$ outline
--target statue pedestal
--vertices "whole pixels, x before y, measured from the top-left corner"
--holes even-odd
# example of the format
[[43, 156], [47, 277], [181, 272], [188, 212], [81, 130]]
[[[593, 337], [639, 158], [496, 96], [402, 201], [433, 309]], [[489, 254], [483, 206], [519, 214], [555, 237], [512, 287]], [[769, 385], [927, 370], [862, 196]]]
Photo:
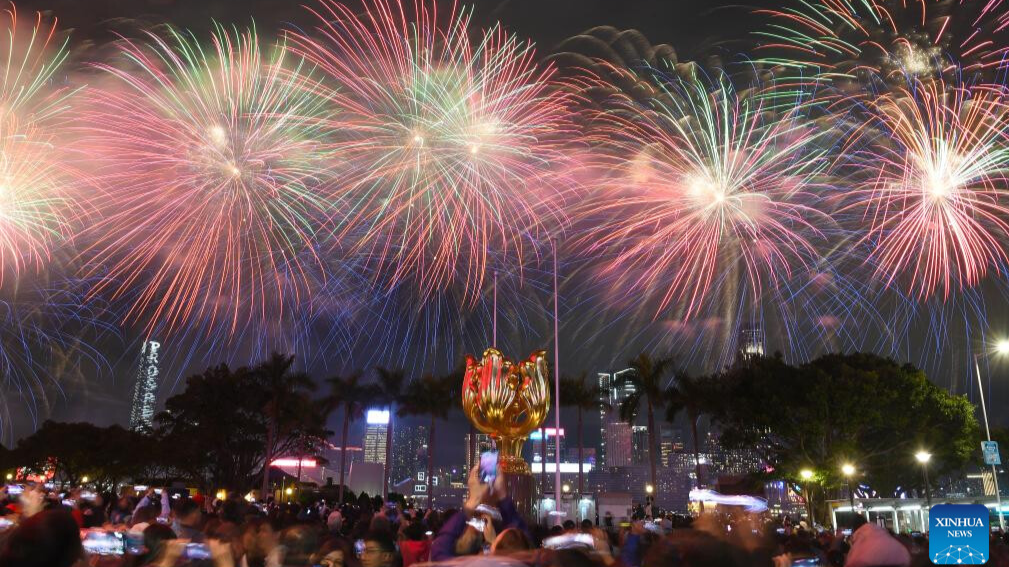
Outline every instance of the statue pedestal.
[[535, 480], [531, 474], [511, 473], [502, 473], [505, 479], [507, 491], [507, 495], [513, 502], [517, 511], [526, 521], [530, 525], [534, 525], [536, 518], [535, 507], [536, 497], [536, 484]]

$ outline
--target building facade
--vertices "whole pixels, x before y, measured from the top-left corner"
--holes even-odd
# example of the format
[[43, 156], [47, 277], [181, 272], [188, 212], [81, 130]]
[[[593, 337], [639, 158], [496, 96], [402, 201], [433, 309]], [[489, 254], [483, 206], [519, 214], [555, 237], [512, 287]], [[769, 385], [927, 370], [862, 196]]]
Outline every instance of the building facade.
[[156, 397], [160, 371], [159, 353], [162, 343], [152, 340], [148, 340], [143, 343], [141, 352], [140, 363], [130, 415], [130, 426], [131, 430], [148, 429], [152, 426], [156, 405]]
[[416, 472], [426, 467], [428, 428], [423, 425], [412, 426], [398, 423], [394, 426], [393, 435], [392, 463], [390, 472], [391, 484], [397, 484], [407, 479], [413, 478]]
[[389, 421], [390, 416], [388, 410], [377, 410], [373, 409], [367, 411], [366, 418], [367, 426], [364, 439], [364, 462], [385, 464]]
[[631, 382], [622, 382], [621, 378], [633, 371], [628, 369], [618, 371], [598, 373], [598, 381], [600, 392], [600, 435], [601, 439], [599, 456], [601, 466], [605, 468], [623, 466], [629, 466], [633, 461], [632, 431], [630, 425], [620, 421], [618, 412], [620, 404], [637, 390]]

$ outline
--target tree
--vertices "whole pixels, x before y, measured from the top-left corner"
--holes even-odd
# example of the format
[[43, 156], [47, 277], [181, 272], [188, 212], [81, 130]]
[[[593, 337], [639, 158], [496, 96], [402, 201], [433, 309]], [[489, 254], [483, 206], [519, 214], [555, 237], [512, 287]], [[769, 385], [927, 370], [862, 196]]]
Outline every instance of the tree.
[[409, 383], [406, 387], [399, 412], [399, 416], [429, 416], [429, 435], [427, 453], [427, 464], [426, 489], [430, 506], [433, 507], [433, 494], [431, 490], [435, 447], [435, 427], [436, 419], [446, 419], [457, 398], [456, 392], [461, 386], [461, 379], [456, 373], [441, 377], [426, 375]]
[[841, 465], [844, 461], [855, 463], [864, 481], [881, 494], [894, 495], [898, 487], [921, 486], [921, 473], [912, 455], [924, 447], [933, 454], [933, 471], [941, 474], [962, 468], [977, 452], [980, 435], [972, 404], [963, 396], [953, 396], [930, 382], [922, 371], [908, 364], [900, 365], [891, 360], [870, 354], [829, 354], [798, 367], [786, 364], [780, 356], [754, 358], [717, 376], [726, 402], [714, 418], [722, 431], [721, 443], [728, 448], [755, 448], [778, 477], [798, 482], [800, 469], [811, 468], [825, 487], [842, 485]]
[[90, 482], [103, 489], [112, 490], [125, 478], [136, 476], [143, 466], [139, 449], [151, 441], [147, 436], [117, 426], [101, 427], [88, 423], [62, 423], [47, 420], [31, 435], [20, 440], [7, 462], [13, 469], [19, 465], [31, 473], [42, 474], [52, 470], [55, 482], [71, 486], [79, 484], [84, 476], [88, 476]]
[[392, 454], [394, 419], [397, 404], [402, 396], [405, 382], [405, 373], [401, 370], [391, 370], [380, 366], [375, 368], [377, 376], [378, 398], [389, 410], [389, 422], [387, 426], [387, 432], [384, 473], [383, 478], [383, 495], [387, 497], [392, 459]]
[[154, 432], [160, 440], [159, 452], [171, 459], [172, 467], [180, 474], [205, 489], [224, 488], [243, 491], [255, 486], [255, 478], [267, 465], [265, 450], [271, 419], [276, 419], [273, 440], [269, 444], [274, 454], [292, 451], [304, 444], [305, 437], [326, 437], [324, 415], [306, 395], [293, 396], [269, 418], [264, 410], [276, 393], [269, 388], [270, 382], [258, 371], [242, 368], [233, 371], [226, 365], [219, 365], [187, 379], [185, 391], [166, 400], [165, 410], [155, 418], [159, 428]]
[[583, 373], [577, 377], [562, 377], [560, 384], [560, 402], [562, 406], [575, 408], [577, 415], [577, 437], [579, 469], [578, 474], [578, 494], [584, 494], [583, 469], [584, 458], [583, 453], [583, 411], [597, 409], [602, 405], [608, 408], [609, 404], [601, 401], [601, 390], [597, 382], [588, 382], [587, 374]]
[[680, 373], [675, 380], [663, 393], [666, 406], [666, 421], [673, 423], [679, 414], [685, 413], [690, 424], [697, 481], [699, 487], [704, 485], [700, 463], [700, 452], [697, 422], [702, 414], [715, 406], [719, 399], [715, 389], [717, 381], [705, 377], [697, 378], [685, 373]]
[[[297, 423], [297, 415], [289, 416], [290, 412], [305, 409], [306, 394], [315, 390], [315, 385], [306, 373], [292, 371], [295, 356], [288, 356], [273, 352], [269, 358], [258, 365], [253, 372], [261, 383], [266, 396], [264, 410], [268, 420], [266, 434], [261, 494], [264, 499], [269, 487], [269, 471], [277, 438], [283, 433], [279, 430], [281, 426], [290, 422]], [[292, 416], [296, 419], [284, 419]]]
[[343, 423], [342, 427], [339, 499], [340, 504], [344, 504], [346, 457], [350, 423], [363, 417], [366, 406], [374, 401], [378, 395], [377, 388], [373, 385], [362, 383], [362, 373], [357, 371], [345, 377], [336, 376], [327, 379], [330, 389], [330, 394], [327, 401], [331, 409], [343, 408]]
[[643, 403], [645, 407], [648, 430], [650, 477], [652, 487], [657, 485], [657, 434], [654, 413], [663, 409], [665, 403], [664, 392], [668, 376], [674, 368], [674, 359], [670, 357], [653, 359], [646, 353], [642, 353], [628, 363], [632, 371], [621, 374], [616, 384], [617, 387], [623, 387], [628, 383], [634, 385], [634, 391], [621, 404], [619, 410], [620, 418], [627, 423], [634, 423]]

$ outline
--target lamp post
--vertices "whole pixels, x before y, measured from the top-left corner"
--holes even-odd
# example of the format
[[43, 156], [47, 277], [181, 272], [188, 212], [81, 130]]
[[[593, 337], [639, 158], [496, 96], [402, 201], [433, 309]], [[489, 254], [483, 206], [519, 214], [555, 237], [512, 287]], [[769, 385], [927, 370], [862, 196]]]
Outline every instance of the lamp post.
[[931, 457], [931, 454], [925, 451], [920, 451], [915, 454], [916, 460], [920, 463], [922, 468], [925, 487], [925, 491], [927, 506], [930, 510], [931, 504], [930, 489], [928, 475], [928, 463]]
[[[987, 441], [991, 442], [991, 438], [982, 381], [980, 372], [979, 359], [979, 355], [975, 353], [974, 358], [975, 372], [977, 376], [982, 412], [985, 425]], [[997, 507], [996, 510], [1002, 532], [1005, 532], [1005, 523], [1002, 510], [1000, 491], [998, 481], [996, 464], [991, 465]], [[1003, 355], [1009, 354], [1009, 340], [1001, 340], [996, 345], [996, 353]]]
[[842, 464], [842, 472], [846, 480], [849, 497], [850, 506], [852, 514], [855, 514], [854, 494], [852, 489], [851, 478], [856, 473], [855, 467], [849, 463]]
[[811, 495], [811, 491], [809, 488], [810, 481], [813, 479], [814, 475], [813, 471], [808, 469], [804, 469], [800, 471], [800, 475], [803, 480], [803, 490], [806, 494], [807, 510], [811, 523], [810, 527], [813, 528], [815, 524], [814, 510]]

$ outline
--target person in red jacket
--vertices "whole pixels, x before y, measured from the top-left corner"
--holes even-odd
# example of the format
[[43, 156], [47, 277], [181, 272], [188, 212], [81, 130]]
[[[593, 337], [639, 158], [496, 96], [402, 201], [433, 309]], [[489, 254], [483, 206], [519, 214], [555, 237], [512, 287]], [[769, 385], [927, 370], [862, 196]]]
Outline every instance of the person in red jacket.
[[424, 563], [429, 561], [431, 546], [430, 538], [426, 535], [424, 526], [418, 522], [413, 522], [403, 530], [404, 540], [400, 542], [400, 551], [402, 558], [402, 567], [409, 567], [416, 563]]

